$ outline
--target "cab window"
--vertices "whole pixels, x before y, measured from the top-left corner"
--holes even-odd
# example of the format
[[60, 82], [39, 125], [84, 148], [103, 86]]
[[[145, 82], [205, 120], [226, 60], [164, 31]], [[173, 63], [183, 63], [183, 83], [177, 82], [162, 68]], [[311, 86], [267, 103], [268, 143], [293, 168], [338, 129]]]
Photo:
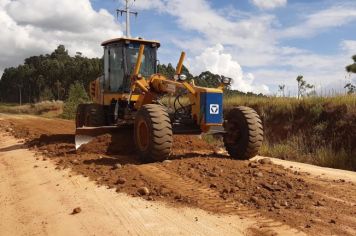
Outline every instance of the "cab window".
[[111, 92], [115, 92], [122, 91], [123, 89], [124, 68], [122, 47], [110, 47], [109, 50], [109, 80], [110, 84], [109, 89]]
[[[140, 72], [141, 75], [147, 78], [156, 72], [156, 48], [151, 47], [148, 45], [146, 45], [142, 59], [142, 62]], [[127, 48], [127, 59], [128, 69], [130, 73], [131, 74], [132, 74], [136, 63], [139, 51], [140, 44], [136, 43], [138, 44], [129, 44]]]

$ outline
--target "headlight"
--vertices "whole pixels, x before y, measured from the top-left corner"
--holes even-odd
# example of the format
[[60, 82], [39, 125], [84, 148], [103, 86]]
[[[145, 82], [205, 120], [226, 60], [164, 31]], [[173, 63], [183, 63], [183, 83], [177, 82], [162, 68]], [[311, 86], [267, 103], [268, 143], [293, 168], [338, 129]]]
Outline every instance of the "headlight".
[[179, 75], [174, 75], [174, 80], [176, 80], [185, 81], [187, 78], [187, 76], [183, 74]]
[[187, 77], [185, 74], [181, 74], [180, 76], [179, 74], [179, 80], [184, 81], [188, 78]]
[[223, 76], [221, 76], [221, 82], [225, 85], [230, 85], [232, 82], [232, 78], [227, 77]]

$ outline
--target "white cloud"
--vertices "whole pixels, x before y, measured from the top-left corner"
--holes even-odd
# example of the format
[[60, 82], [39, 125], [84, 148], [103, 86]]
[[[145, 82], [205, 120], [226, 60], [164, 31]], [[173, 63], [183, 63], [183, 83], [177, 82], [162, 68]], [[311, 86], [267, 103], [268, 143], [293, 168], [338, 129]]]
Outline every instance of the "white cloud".
[[211, 7], [208, 1], [204, 0], [197, 0], [193, 1], [189, 0], [154, 0], [155, 4], [149, 5], [137, 2], [135, 7], [141, 9], [154, 9], [175, 16], [179, 27], [184, 30], [198, 32], [213, 45], [218, 43], [226, 45], [233, 45], [244, 48], [267, 48], [269, 45], [274, 44], [274, 38], [273, 32], [270, 32], [271, 26], [275, 20], [274, 16], [265, 14], [256, 16], [250, 15], [245, 18], [238, 21], [231, 21], [222, 15], [218, 14], [216, 10]]
[[284, 84], [286, 85], [287, 94], [296, 95], [297, 91], [296, 79], [299, 74], [303, 75], [306, 81], [316, 87], [318, 93], [331, 95], [332, 91], [337, 92], [344, 91], [343, 87], [347, 82], [347, 74], [344, 67], [351, 62], [351, 59], [342, 53], [331, 56], [318, 55], [308, 52], [293, 56], [281, 57], [279, 65], [282, 68], [274, 68], [272, 67], [259, 69], [255, 69], [253, 72], [256, 78], [256, 83], [261, 83], [274, 84], [276, 88], [277, 85]]
[[233, 78], [232, 88], [237, 89], [244, 92], [252, 92], [250, 91], [266, 93], [270, 92], [266, 85], [255, 85], [254, 83], [255, 77], [250, 73], [244, 74], [240, 65], [237, 61], [233, 60], [232, 56], [229, 54], [224, 52], [224, 47], [220, 44], [218, 44], [213, 47], [206, 48], [202, 53], [190, 61], [191, 69], [193, 73], [198, 74], [204, 70], [208, 70], [215, 74], [224, 75], [228, 77]]
[[303, 21], [299, 24], [285, 29], [279, 32], [279, 37], [286, 38], [304, 38], [313, 36], [317, 34], [322, 31], [332, 28], [341, 26], [351, 22], [356, 21], [356, 4], [349, 4], [351, 5], [334, 6], [305, 16]]
[[24, 0], [0, 0], [0, 55], [0, 70], [10, 66], [16, 66], [22, 62], [24, 58], [42, 53], [48, 53], [52, 51], [60, 44], [64, 44], [71, 54], [80, 51], [86, 56], [92, 57], [97, 56], [101, 56], [102, 50], [100, 43], [106, 39], [122, 35], [119, 24], [115, 23], [115, 18], [106, 10], [94, 11], [89, 0], [78, 0], [74, 1], [68, 0], [34, 0], [30, 1]]
[[[162, 1], [160, 0], [142, 0], [135, 2], [135, 4], [134, 5], [136, 9], [144, 10], [153, 9], [153, 8], [158, 9], [163, 9], [164, 7], [164, 5]], [[123, 0], [120, 1], [122, 2], [120, 3], [125, 4], [125, 1]]]
[[256, 6], [261, 9], [273, 9], [278, 7], [282, 7], [286, 5], [287, 4], [287, 0], [251, 0], [252, 3]]
[[356, 55], [356, 40], [344, 40], [341, 42], [341, 46], [342, 50], [347, 51], [345, 52], [349, 53], [353, 55]]

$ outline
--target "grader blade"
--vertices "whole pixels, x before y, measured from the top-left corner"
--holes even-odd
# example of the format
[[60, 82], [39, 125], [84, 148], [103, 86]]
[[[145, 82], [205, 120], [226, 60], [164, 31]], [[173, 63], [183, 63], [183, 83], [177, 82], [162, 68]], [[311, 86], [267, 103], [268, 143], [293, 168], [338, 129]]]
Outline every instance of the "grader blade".
[[111, 134], [117, 132], [118, 132], [123, 129], [123, 127], [113, 126], [104, 126], [102, 127], [84, 127], [78, 128], [76, 129], [75, 138], [75, 146], [76, 150], [80, 148], [83, 144], [87, 144], [95, 138], [101, 135], [107, 134]]

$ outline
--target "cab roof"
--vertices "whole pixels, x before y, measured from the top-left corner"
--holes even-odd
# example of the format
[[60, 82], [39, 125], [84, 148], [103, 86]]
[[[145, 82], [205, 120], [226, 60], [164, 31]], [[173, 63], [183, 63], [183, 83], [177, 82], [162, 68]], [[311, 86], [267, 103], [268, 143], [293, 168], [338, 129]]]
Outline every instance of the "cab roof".
[[147, 40], [140, 38], [128, 38], [122, 37], [120, 38], [116, 38], [105, 41], [100, 45], [105, 46], [106, 46], [110, 44], [119, 43], [123, 43], [127, 44], [134, 43], [138, 43], [147, 45], [150, 44], [153, 46], [158, 47], [156, 48], [160, 47], [160, 42], [153, 40]]

